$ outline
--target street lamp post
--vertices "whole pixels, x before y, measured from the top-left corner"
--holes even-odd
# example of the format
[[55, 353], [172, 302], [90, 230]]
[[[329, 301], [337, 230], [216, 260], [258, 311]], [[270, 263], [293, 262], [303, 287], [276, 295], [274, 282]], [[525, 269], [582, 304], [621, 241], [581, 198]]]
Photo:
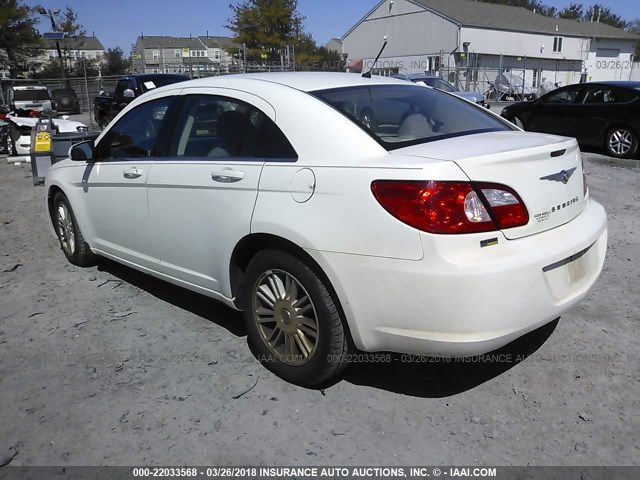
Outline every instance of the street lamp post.
[[[60, 9], [53, 11], [51, 9], [47, 10], [43, 7], [39, 6], [37, 10], [39, 14], [47, 17], [50, 19], [51, 27], [53, 32], [57, 32], [58, 30], [55, 20], [55, 16], [59, 15]], [[56, 38], [55, 42], [60, 63], [61, 75], [66, 87], [69, 87], [65, 72], [63, 59], [59, 40]]]

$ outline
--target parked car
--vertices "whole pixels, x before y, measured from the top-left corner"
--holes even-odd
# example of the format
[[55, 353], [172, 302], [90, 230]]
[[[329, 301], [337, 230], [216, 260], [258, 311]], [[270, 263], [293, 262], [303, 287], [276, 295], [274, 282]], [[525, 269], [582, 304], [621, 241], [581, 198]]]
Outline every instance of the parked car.
[[461, 97], [485, 107], [490, 108], [489, 104], [485, 100], [484, 94], [479, 92], [463, 91], [459, 90], [455, 86], [436, 75], [424, 73], [426, 74], [407, 74], [409, 75], [399, 74], [393, 75], [393, 78], [397, 78], [432, 87]]
[[523, 101], [536, 99], [537, 95], [530, 84], [525, 81], [521, 76], [508, 72], [502, 72], [497, 75], [495, 82], [489, 82], [490, 88], [486, 95], [489, 98], [500, 101], [508, 101], [519, 100]]
[[[11, 155], [29, 155], [31, 150], [31, 134], [34, 127], [38, 123], [38, 118], [34, 117], [21, 117], [10, 114], [5, 116], [5, 121], [9, 123], [9, 131], [8, 150]], [[88, 127], [84, 124], [80, 122], [70, 120], [66, 118], [54, 118], [52, 121], [57, 133], [72, 133], [88, 131]]]
[[[608, 236], [605, 209], [590, 198], [576, 139], [523, 132], [498, 115], [455, 96], [394, 79], [335, 73], [270, 73], [209, 78], [163, 87], [136, 100], [94, 141], [76, 144], [70, 151], [71, 158], [52, 165], [45, 182], [48, 215], [66, 258], [75, 265], [90, 265], [103, 256], [213, 298], [243, 312], [249, 339], [261, 361], [280, 376], [301, 385], [316, 385], [336, 375], [347, 365], [352, 345], [365, 352], [391, 351], [439, 356], [467, 356], [489, 352], [559, 317], [586, 296], [603, 267]], [[378, 129], [353, 116], [350, 107], [368, 102], [385, 103], [405, 112], [399, 124]]]
[[33, 112], [38, 114], [46, 110], [52, 110], [52, 101], [47, 87], [43, 85], [13, 85], [8, 88], [5, 93], [6, 97], [6, 103], [11, 111], [21, 115], [27, 115]]
[[97, 123], [101, 128], [105, 128], [108, 123], [123, 109], [132, 101], [141, 95], [151, 90], [173, 83], [189, 80], [189, 77], [177, 74], [141, 74], [137, 75], [130, 75], [123, 77], [118, 81], [114, 94], [101, 94], [94, 99], [94, 116]]
[[56, 89], [51, 91], [51, 95], [53, 103], [53, 108], [57, 113], [72, 114], [80, 114], [80, 103], [74, 88], [63, 88], [61, 89]]
[[609, 155], [620, 158], [631, 158], [637, 155], [640, 135], [640, 82], [613, 81], [584, 83], [566, 86], [553, 91], [532, 102], [518, 103], [505, 107], [500, 114], [528, 131], [551, 133], [561, 135], [575, 137], [582, 147], [604, 148]]

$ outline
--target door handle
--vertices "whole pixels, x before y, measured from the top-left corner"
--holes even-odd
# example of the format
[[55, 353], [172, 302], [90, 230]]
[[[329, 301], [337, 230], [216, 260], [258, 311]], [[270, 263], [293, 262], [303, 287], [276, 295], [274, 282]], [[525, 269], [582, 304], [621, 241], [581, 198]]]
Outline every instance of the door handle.
[[237, 182], [243, 179], [245, 174], [241, 171], [233, 170], [229, 168], [223, 168], [225, 169], [216, 170], [212, 171], [211, 176], [212, 180], [222, 183], [232, 183]]
[[143, 170], [139, 169], [135, 167], [133, 167], [123, 170], [123, 176], [128, 179], [133, 179], [138, 178], [143, 175]]

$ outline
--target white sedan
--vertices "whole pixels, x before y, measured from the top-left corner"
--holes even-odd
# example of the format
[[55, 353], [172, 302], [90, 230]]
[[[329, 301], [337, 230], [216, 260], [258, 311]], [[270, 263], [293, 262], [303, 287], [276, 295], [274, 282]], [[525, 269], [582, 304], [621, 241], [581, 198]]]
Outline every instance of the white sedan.
[[[489, 111], [447, 93], [388, 78], [363, 78], [354, 74], [274, 73], [201, 79], [160, 88], [132, 102], [96, 140], [75, 145], [69, 159], [52, 165], [46, 180], [47, 209], [65, 255], [71, 263], [84, 267], [102, 256], [216, 299], [243, 312], [249, 339], [262, 362], [284, 379], [303, 385], [319, 384], [336, 375], [349, 362], [352, 347], [367, 352], [391, 351], [438, 356], [469, 356], [491, 351], [555, 319], [585, 297], [604, 266], [608, 223], [604, 209], [589, 196], [580, 152], [575, 139], [524, 132]], [[361, 113], [374, 111], [375, 125]]]

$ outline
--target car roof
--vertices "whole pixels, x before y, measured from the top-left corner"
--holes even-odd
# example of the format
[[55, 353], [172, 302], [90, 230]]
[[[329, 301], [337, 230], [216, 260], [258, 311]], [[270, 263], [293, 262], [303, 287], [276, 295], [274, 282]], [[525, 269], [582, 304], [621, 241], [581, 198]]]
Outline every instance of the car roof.
[[265, 82], [282, 85], [305, 92], [357, 86], [382, 85], [394, 84], [407, 85], [406, 81], [396, 79], [388, 77], [376, 76], [369, 78], [362, 77], [360, 74], [350, 73], [318, 72], [275, 72], [271, 73], [247, 74], [230, 75], [197, 79], [179, 84], [179, 88], [217, 86], [230, 86], [240, 80], [247, 80]]
[[598, 82], [589, 82], [586, 84], [597, 85], [606, 85], [636, 89], [640, 89], [640, 81], [602, 81]]
[[155, 73], [157, 74], [149, 73], [143, 74], [135, 74], [125, 75], [121, 77], [121, 79], [136, 78], [134, 79], [146, 80], [162, 78], [176, 78], [189, 79], [189, 77], [185, 75], [173, 73]]
[[407, 76], [410, 80], [431, 79], [440, 79], [440, 77], [436, 75], [425, 73], [419, 73], [417, 74], [408, 74]]

